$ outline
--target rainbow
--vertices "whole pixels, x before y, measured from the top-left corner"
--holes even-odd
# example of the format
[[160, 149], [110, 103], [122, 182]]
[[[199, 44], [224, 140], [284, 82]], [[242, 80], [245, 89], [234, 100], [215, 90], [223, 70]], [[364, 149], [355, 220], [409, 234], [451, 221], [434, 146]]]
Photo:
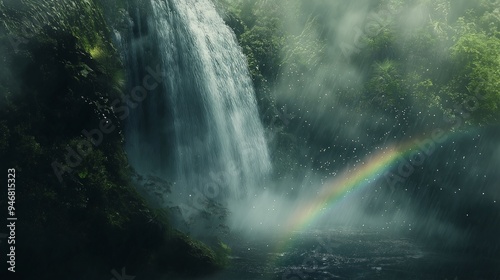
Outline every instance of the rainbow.
[[285, 226], [287, 232], [294, 232], [305, 228], [316, 220], [325, 209], [330, 207], [350, 192], [368, 186], [370, 182], [384, 175], [386, 171], [394, 165], [401, 156], [405, 153], [396, 147], [389, 147], [372, 156], [360, 166], [357, 166], [345, 171], [327, 183], [323, 187], [314, 198], [305, 205], [296, 210], [289, 218]]
[[291, 214], [284, 225], [284, 234], [277, 243], [275, 249], [276, 253], [271, 256], [269, 260], [270, 263], [275, 263], [280, 261], [279, 255], [285, 252], [287, 247], [292, 246], [295, 235], [303, 231], [322, 215], [328, 209], [332, 207], [350, 193], [368, 187], [371, 183], [387, 174], [387, 172], [404, 160], [409, 159], [417, 153], [425, 152], [421, 145], [432, 138], [419, 137], [420, 138], [397, 145], [390, 145], [384, 148], [380, 149], [375, 153], [368, 157], [357, 166], [354, 166], [333, 178], [319, 191], [317, 195], [302, 207], [300, 207]]
[[[315, 221], [335, 205], [355, 191], [369, 187], [373, 182], [382, 178], [392, 171], [396, 175], [400, 175], [393, 169], [402, 163], [417, 159], [419, 153], [425, 155], [424, 161], [432, 155], [433, 151], [429, 151], [429, 144], [433, 144], [435, 149], [446, 141], [463, 133], [467, 134], [472, 132], [476, 129], [472, 129], [467, 132], [454, 131], [450, 129], [439, 129], [434, 131], [435, 133], [421, 135], [421, 137], [414, 138], [400, 144], [390, 145], [384, 148], [379, 149], [374, 153], [356, 166], [346, 170], [339, 175], [333, 178], [321, 188], [317, 195], [312, 198], [305, 206], [297, 208], [289, 217], [284, 226], [284, 233], [277, 242], [274, 253], [270, 256], [269, 263], [275, 263], [280, 262], [283, 252], [285, 252], [287, 247], [292, 246], [295, 239], [294, 236], [304, 231]], [[421, 165], [417, 163], [414, 161], [415, 165]]]
[[357, 166], [345, 171], [328, 182], [324, 186], [312, 200], [292, 213], [285, 224], [285, 229], [291, 236], [295, 232], [305, 229], [319, 217], [327, 209], [331, 207], [349, 193], [355, 190], [359, 190], [367, 187], [371, 183], [380, 178], [387, 175], [389, 170], [405, 160], [407, 162], [412, 160], [419, 161], [423, 161], [433, 153], [426, 148], [430, 147], [424, 145], [434, 145], [434, 149], [439, 143], [443, 143], [448, 136], [449, 132], [447, 134], [441, 133], [440, 137], [422, 137], [397, 145], [388, 146], [379, 150]]

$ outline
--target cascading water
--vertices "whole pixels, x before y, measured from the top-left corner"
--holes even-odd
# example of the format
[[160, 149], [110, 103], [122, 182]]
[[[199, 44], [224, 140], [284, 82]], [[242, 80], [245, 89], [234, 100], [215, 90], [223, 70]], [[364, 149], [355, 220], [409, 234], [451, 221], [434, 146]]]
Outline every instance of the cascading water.
[[[211, 198], [226, 196], [241, 197], [247, 189], [257, 186], [270, 170], [271, 166], [262, 125], [260, 122], [252, 84], [244, 57], [233, 33], [225, 24], [210, 0], [185, 1], [181, 0], [151, 0], [147, 20], [135, 19], [132, 38], [126, 60], [130, 68], [137, 69], [144, 65], [154, 68], [156, 62], [164, 74], [160, 89], [156, 90], [137, 108], [131, 110], [126, 136], [130, 162], [138, 172], [143, 174], [152, 173], [176, 182], [176, 187], [189, 195], [196, 189]], [[141, 82], [141, 76], [136, 72], [131, 75], [132, 84]]]

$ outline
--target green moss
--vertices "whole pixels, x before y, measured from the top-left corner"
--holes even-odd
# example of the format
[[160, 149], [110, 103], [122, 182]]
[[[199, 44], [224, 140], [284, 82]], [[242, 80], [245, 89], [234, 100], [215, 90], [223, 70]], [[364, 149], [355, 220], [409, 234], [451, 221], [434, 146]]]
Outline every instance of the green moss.
[[216, 255], [216, 262], [219, 266], [223, 267], [227, 267], [229, 264], [229, 257], [232, 251], [230, 247], [226, 244], [221, 241], [219, 241], [217, 245], [214, 249], [214, 251]]

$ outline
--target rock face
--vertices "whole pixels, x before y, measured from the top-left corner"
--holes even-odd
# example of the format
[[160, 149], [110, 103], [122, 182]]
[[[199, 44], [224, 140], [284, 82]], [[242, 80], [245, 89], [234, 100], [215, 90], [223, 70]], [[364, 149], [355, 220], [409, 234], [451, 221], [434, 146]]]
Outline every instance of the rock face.
[[[110, 271], [126, 268], [127, 275], [144, 275], [150, 277], [164, 273], [181, 272], [201, 273], [213, 271], [221, 266], [223, 257], [201, 243], [192, 240], [171, 229], [165, 221], [166, 214], [149, 208], [130, 183], [130, 171], [124, 151], [120, 120], [112, 110], [111, 103], [123, 97], [124, 73], [120, 60], [112, 44], [99, 1], [41, 0], [8, 1], [0, 1], [0, 168], [16, 168], [16, 215], [19, 219], [16, 228], [16, 271], [26, 279], [109, 279], [113, 277]], [[7, 209], [7, 202], [3, 193], [0, 197], [0, 209]], [[1, 252], [6, 252], [7, 243], [3, 241], [0, 245]], [[1, 273], [6, 273], [6, 265], [2, 264]]]

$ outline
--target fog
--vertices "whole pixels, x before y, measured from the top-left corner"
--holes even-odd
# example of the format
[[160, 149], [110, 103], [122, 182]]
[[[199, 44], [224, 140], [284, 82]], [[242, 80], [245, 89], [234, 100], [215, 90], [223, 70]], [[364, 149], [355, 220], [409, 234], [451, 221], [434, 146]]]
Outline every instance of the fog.
[[[494, 168], [500, 163], [499, 130], [497, 126], [475, 125], [471, 115], [475, 109], [465, 106], [457, 117], [448, 109], [441, 108], [441, 103], [453, 108], [453, 100], [442, 100], [440, 94], [427, 80], [445, 84], [449, 80], [453, 69], [451, 48], [456, 41], [450, 29], [470, 7], [470, 2], [428, 1], [356, 1], [288, 1], [286, 6], [273, 1], [258, 1], [256, 11], [262, 16], [277, 13], [285, 40], [279, 52], [282, 58], [278, 74], [269, 92], [274, 108], [259, 108], [263, 120], [267, 144], [273, 165], [271, 174], [255, 183], [233, 185], [236, 178], [243, 171], [236, 163], [225, 172], [207, 169], [204, 178], [198, 178], [199, 184], [191, 189], [174, 180], [170, 185], [151, 195], [151, 185], [160, 185], [173, 180], [164, 172], [155, 173], [166, 182], [160, 183], [142, 182], [142, 193], [149, 196], [155, 206], [170, 209], [172, 224], [180, 230], [203, 240], [216, 236], [239, 236], [249, 240], [271, 240], [292, 238], [301, 232], [312, 230], [326, 231], [342, 228], [413, 238], [431, 247], [496, 255], [500, 245], [497, 236], [500, 232], [498, 174]], [[437, 39], [431, 42], [426, 36], [430, 24]], [[229, 190], [240, 189], [243, 195], [234, 198]], [[204, 149], [204, 142], [197, 140], [198, 148]], [[390, 83], [394, 80], [399, 81], [394, 87]]]
[[[397, 38], [394, 45], [387, 47], [389, 57], [400, 56], [422, 33], [425, 27], [432, 23], [437, 36], [448, 37], [446, 26], [457, 20], [472, 5], [466, 1], [415, 1], [404, 4], [400, 1], [291, 1], [287, 6], [280, 6], [283, 24], [292, 41], [285, 44], [282, 54], [285, 59], [278, 81], [272, 92], [280, 112], [280, 128], [269, 126], [271, 137], [280, 129], [288, 131], [292, 136], [291, 144], [281, 148], [285, 152], [300, 154], [289, 174], [283, 173], [268, 181], [266, 187], [258, 187], [243, 201], [229, 201], [230, 228], [253, 237], [288, 234], [292, 231], [349, 227], [417, 237], [430, 244], [447, 247], [498, 247], [499, 242], [490, 234], [499, 233], [498, 218], [498, 174], [491, 168], [499, 163], [498, 128], [493, 127], [471, 130], [463, 126], [450, 130], [448, 120], [433, 107], [432, 96], [417, 100], [408, 95], [401, 99], [413, 113], [403, 112], [393, 115], [371, 108], [353, 108], [352, 104], [368, 101], [362, 97], [363, 85], [375, 71], [364, 59], [375, 59], [363, 56], [364, 49], [379, 37], [390, 36]], [[375, 154], [389, 147], [421, 138], [426, 140], [437, 128], [447, 132], [447, 140], [436, 144], [436, 149], [395, 187], [390, 187], [387, 174], [398, 173], [398, 168], [409, 159], [407, 155], [401, 156], [357, 187], [345, 192], [332, 202], [323, 200], [321, 196], [328, 190], [341, 187], [336, 182], [372, 160]], [[449, 77], [447, 60], [451, 54], [446, 51], [454, 42], [449, 38], [423, 52], [413, 54], [397, 62], [397, 67], [408, 72], [427, 72], [438, 81]], [[261, 0], [262, 9], [276, 9], [276, 3]], [[298, 54], [307, 61], [305, 68], [291, 59]], [[433, 57], [432, 65], [423, 63], [422, 57]], [[412, 87], [412, 81], [406, 81], [402, 88]], [[280, 141], [270, 137], [270, 147]], [[300, 220], [302, 215], [310, 215], [306, 222]], [[318, 209], [316, 214], [310, 213], [311, 208]], [[383, 60], [378, 66], [384, 67]]]

